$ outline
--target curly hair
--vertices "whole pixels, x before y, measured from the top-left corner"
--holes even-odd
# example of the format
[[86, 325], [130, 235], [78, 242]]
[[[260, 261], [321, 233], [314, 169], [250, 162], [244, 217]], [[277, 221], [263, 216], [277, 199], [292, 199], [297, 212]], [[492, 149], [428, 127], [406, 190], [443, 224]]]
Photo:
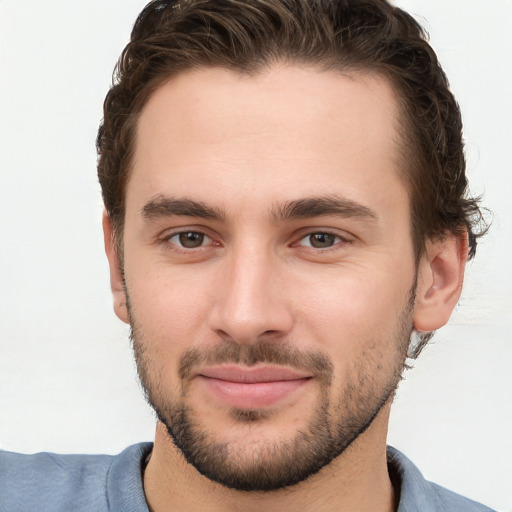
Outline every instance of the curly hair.
[[461, 115], [444, 73], [423, 29], [409, 14], [383, 0], [154, 0], [147, 5], [136, 21], [130, 39], [119, 60], [114, 73], [113, 84], [104, 101], [104, 117], [97, 136], [98, 171], [105, 207], [112, 221], [121, 253], [125, 203], [125, 188], [134, 150], [135, 135], [139, 114], [156, 88], [172, 76], [186, 69], [209, 66], [219, 66], [244, 74], [255, 74], [278, 62], [294, 63], [324, 69], [376, 72], [384, 76], [393, 84], [401, 110], [400, 136], [402, 165], [411, 201], [411, 231], [417, 260], [424, 253], [426, 240], [452, 233], [469, 239], [469, 258], [474, 256], [478, 239], [486, 230], [478, 200], [469, 196], [466, 174]]

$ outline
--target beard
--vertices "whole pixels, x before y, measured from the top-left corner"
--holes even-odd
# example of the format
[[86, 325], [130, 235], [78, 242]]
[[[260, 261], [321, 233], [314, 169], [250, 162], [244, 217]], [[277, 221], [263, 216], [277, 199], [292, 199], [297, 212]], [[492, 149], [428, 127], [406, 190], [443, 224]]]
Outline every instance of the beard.
[[[328, 356], [320, 352], [299, 350], [291, 344], [263, 340], [257, 343], [244, 345], [231, 341], [224, 341], [213, 347], [204, 349], [190, 348], [182, 354], [178, 363], [180, 384], [180, 390], [173, 393], [163, 388], [158, 369], [160, 364], [153, 359], [148, 349], [152, 342], [146, 338], [127, 300], [131, 329], [131, 337], [139, 378], [146, 398], [173, 442], [189, 464], [205, 477], [226, 487], [240, 491], [268, 492], [297, 484], [314, 475], [343, 453], [362, 434], [368, 429], [385, 404], [391, 400], [401, 379], [412, 328], [412, 315], [416, 285], [410, 291], [408, 303], [399, 317], [393, 333], [366, 345], [369, 349], [360, 353], [343, 382], [336, 383], [333, 365]], [[208, 429], [208, 416], [188, 402], [190, 377], [194, 369], [204, 364], [219, 364], [223, 363], [252, 366], [262, 363], [286, 366], [311, 373], [319, 387], [319, 398], [305, 425], [296, 431], [291, 439], [263, 439], [251, 440], [250, 436], [238, 441], [221, 440]], [[230, 420], [236, 424], [256, 427], [272, 421], [273, 412], [265, 410], [232, 408], [229, 412]], [[383, 358], [379, 348], [393, 346], [391, 357]]]

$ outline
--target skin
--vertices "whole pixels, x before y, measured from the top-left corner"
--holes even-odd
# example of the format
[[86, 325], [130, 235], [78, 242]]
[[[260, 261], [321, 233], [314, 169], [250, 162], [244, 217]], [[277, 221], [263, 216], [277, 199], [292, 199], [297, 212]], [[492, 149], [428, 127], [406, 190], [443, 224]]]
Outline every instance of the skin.
[[[451, 236], [427, 243], [427, 251], [416, 268], [410, 232], [410, 200], [401, 174], [398, 135], [399, 111], [392, 87], [383, 77], [368, 74], [348, 77], [334, 71], [323, 72], [295, 66], [275, 65], [267, 73], [242, 78], [225, 69], [211, 68], [185, 72], [169, 80], [151, 96], [139, 119], [133, 167], [126, 189], [126, 212], [123, 243], [125, 280], [131, 306], [130, 315], [109, 217], [104, 215], [105, 239], [116, 313], [124, 322], [136, 321], [137, 338], [144, 361], [147, 385], [162, 404], [183, 397], [183, 382], [179, 376], [180, 357], [191, 348], [206, 352], [228, 342], [243, 347], [265, 342], [301, 351], [322, 353], [332, 365], [332, 385], [327, 388], [331, 422], [344, 421], [355, 405], [376, 399], [396, 378], [405, 358], [404, 330], [433, 331], [446, 323], [460, 295], [467, 247], [464, 240]], [[397, 506], [388, 474], [385, 450], [391, 396], [365, 431], [342, 454], [310, 478], [284, 490], [255, 494], [229, 489], [199, 474], [183, 457], [160, 422], [157, 428], [153, 453], [144, 476], [146, 498], [153, 511], [205, 510], [256, 510], [391, 511]], [[312, 378], [287, 397], [260, 408], [266, 419], [254, 423], [234, 420], [231, 409], [197, 377], [186, 380], [186, 404], [194, 413], [195, 421], [215, 440], [232, 446], [231, 457], [243, 466], [270, 443], [285, 444], [307, 427], [323, 393], [319, 378]], [[356, 206], [358, 216], [329, 212], [293, 216], [279, 215], [290, 202], [319, 197], [337, 198]], [[164, 197], [205, 204], [216, 217], [195, 214], [191, 209], [159, 208]], [[206, 235], [198, 248], [182, 248], [179, 235], [187, 231]], [[311, 247], [311, 233], [332, 234], [327, 247]], [[346, 389], [357, 388], [353, 404], [347, 403]], [[417, 281], [414, 306], [409, 294]]]

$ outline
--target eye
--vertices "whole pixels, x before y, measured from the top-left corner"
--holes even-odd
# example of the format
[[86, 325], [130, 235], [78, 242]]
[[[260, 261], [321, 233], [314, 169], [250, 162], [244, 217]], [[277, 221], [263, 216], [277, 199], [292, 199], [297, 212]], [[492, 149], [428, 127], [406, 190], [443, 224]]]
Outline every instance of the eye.
[[340, 237], [331, 233], [323, 232], [310, 233], [310, 234], [303, 238], [297, 244], [304, 247], [309, 247], [317, 249], [326, 249], [331, 247], [345, 240]]
[[193, 249], [201, 247], [212, 242], [212, 239], [203, 233], [199, 232], [191, 231], [185, 231], [174, 234], [168, 238], [168, 242], [183, 248], [189, 249]]

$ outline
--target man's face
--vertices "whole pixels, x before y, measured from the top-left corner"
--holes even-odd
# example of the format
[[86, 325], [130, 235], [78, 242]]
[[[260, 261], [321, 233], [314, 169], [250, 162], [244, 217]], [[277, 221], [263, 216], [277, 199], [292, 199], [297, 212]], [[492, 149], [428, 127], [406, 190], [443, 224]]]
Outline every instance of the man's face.
[[334, 71], [323, 72], [297, 67], [276, 66], [268, 72], [247, 78], [219, 68], [189, 71], [170, 80], [152, 95], [139, 120], [133, 169], [127, 186], [124, 240], [124, 273], [130, 313], [118, 306], [118, 315], [131, 322], [139, 373], [149, 399], [177, 445], [201, 474], [230, 487], [248, 490], [268, 490], [295, 483], [318, 471], [364, 433], [374, 419], [383, 416], [400, 378], [412, 323], [416, 270], [410, 232], [409, 199], [398, 168], [397, 104], [387, 80], [370, 74], [348, 77]]

